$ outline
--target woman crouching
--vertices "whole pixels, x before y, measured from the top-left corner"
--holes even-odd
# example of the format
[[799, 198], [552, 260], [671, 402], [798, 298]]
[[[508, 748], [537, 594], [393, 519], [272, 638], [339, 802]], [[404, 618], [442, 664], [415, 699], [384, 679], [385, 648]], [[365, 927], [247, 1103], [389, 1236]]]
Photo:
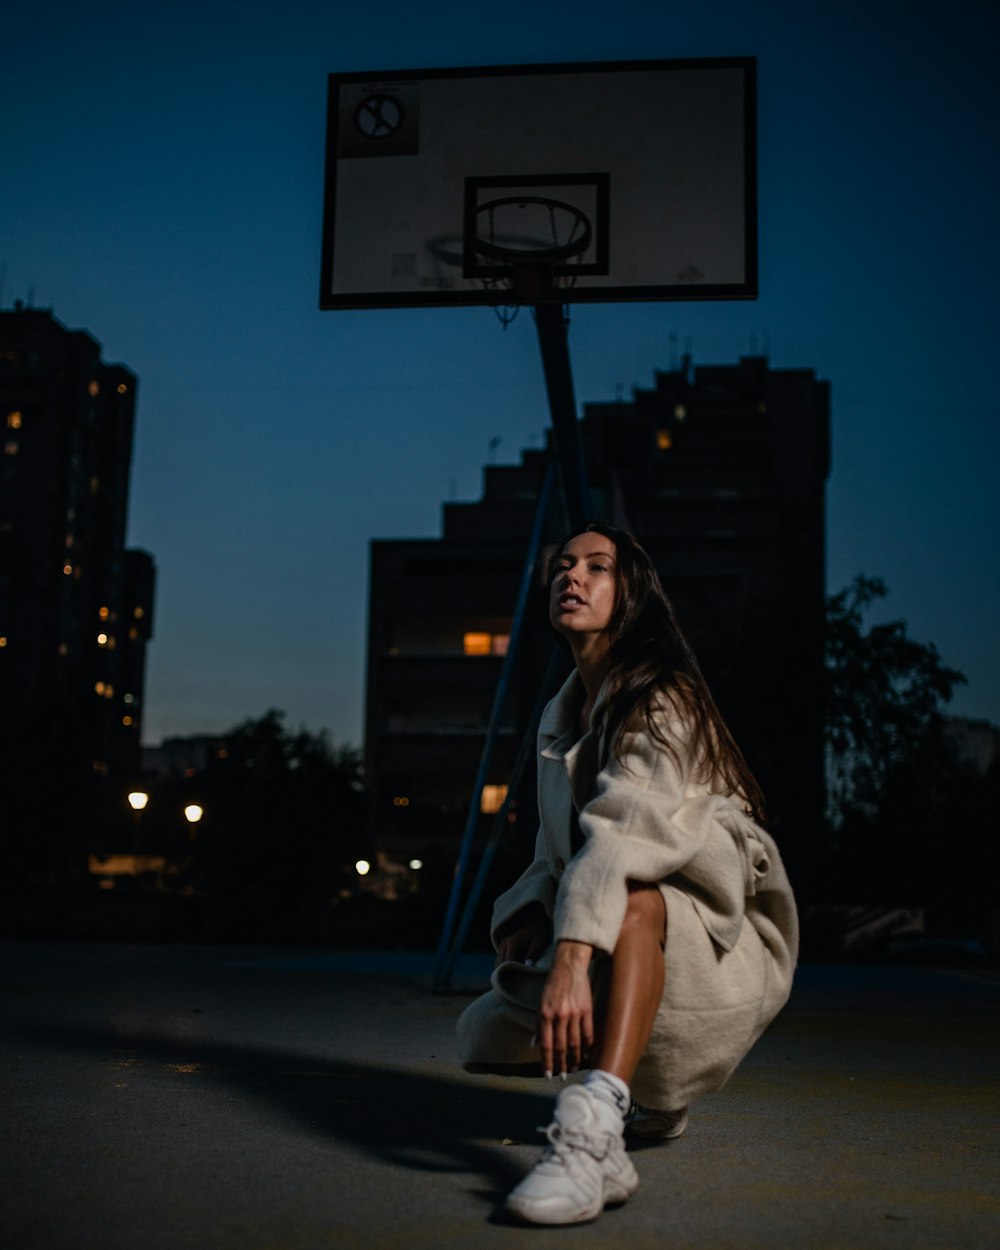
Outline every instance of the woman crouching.
[[546, 709], [539, 728], [539, 830], [533, 862], [495, 905], [492, 934], [498, 957], [490, 991], [472, 1004], [457, 1022], [462, 1062], [468, 1070], [565, 1076], [585, 1066], [587, 1077], [558, 1094], [545, 1155], [507, 1198], [507, 1209], [517, 1218], [536, 1224], [566, 1224], [595, 1219], [607, 1204], [624, 1202], [639, 1185], [624, 1146], [624, 1130], [634, 1098], [639, 1108], [628, 1132], [646, 1138], [676, 1138], [686, 1128], [688, 1104], [722, 1085], [788, 998], [797, 951], [797, 921], [792, 895], [775, 843], [765, 831], [761, 791], [717, 710], [648, 555], [628, 532], [593, 523], [560, 545], [550, 569], [549, 619], [571, 648], [576, 669]]

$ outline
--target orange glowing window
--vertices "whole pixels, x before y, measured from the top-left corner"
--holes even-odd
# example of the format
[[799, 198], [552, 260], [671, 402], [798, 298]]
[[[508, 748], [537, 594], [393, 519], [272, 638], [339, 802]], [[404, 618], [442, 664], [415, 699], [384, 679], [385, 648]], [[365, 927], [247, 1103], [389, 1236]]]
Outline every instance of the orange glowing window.
[[510, 636], [506, 634], [493, 634], [491, 640], [491, 654], [495, 656], [506, 656], [509, 648]]
[[101, 620], [108, 620], [110, 615], [110, 611], [108, 607], [103, 606], [99, 608], [98, 615]]
[[463, 637], [463, 651], [466, 656], [482, 656], [491, 654], [492, 635], [484, 632], [466, 632]]
[[19, 448], [19, 443], [15, 440], [8, 440], [4, 446], [4, 454], [8, 456], [13, 456], [18, 454]]
[[95, 380], [91, 380], [88, 386], [88, 392], [91, 397], [97, 397], [100, 393], [100, 384]]
[[480, 802], [481, 813], [490, 815], [495, 814], [500, 810], [506, 797], [508, 788], [506, 785], [484, 785]]
[[657, 446], [659, 450], [668, 450], [672, 445], [672, 439], [669, 431], [665, 429], [660, 429], [657, 433]]
[[22, 412], [18, 410], [8, 412], [6, 419], [7, 427], [11, 429], [18, 429], [22, 428], [23, 420], [23, 416]]
[[124, 383], [120, 383], [117, 388], [118, 393], [123, 395], [127, 393], [127, 387]]

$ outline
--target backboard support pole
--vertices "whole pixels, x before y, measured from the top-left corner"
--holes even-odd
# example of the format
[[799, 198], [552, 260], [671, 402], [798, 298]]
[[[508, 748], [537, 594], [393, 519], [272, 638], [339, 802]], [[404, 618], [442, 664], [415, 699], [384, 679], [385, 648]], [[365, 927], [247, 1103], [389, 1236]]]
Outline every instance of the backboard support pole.
[[574, 528], [594, 518], [592, 498], [586, 471], [577, 417], [575, 395], [568, 345], [568, 325], [560, 303], [538, 302], [533, 309], [542, 361], [556, 451], [570, 527]]

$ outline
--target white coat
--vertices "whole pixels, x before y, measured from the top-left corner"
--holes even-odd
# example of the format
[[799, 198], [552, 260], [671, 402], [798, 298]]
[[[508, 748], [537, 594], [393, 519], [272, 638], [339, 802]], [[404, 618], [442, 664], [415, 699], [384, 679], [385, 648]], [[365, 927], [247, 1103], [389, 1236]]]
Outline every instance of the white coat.
[[[538, 795], [540, 823], [534, 859], [516, 883], [496, 901], [492, 925], [495, 943], [525, 905], [539, 902], [553, 922], [553, 941], [572, 938], [609, 955], [614, 949], [626, 910], [629, 880], [660, 884], [667, 910], [666, 982], [652, 1037], [632, 1085], [642, 1104], [666, 1110], [681, 1107], [701, 1094], [720, 1087], [787, 1000], [798, 950], [798, 925], [792, 893], [775, 843], [713, 779], [701, 776], [686, 746], [685, 726], [664, 706], [662, 726], [678, 748], [679, 764], [645, 729], [627, 736], [621, 760], [605, 747], [592, 727], [602, 708], [599, 694], [588, 732], [578, 739], [577, 724], [584, 688], [575, 671], [545, 710], [540, 725]], [[577, 810], [584, 845], [574, 854], [571, 845], [571, 807]]]

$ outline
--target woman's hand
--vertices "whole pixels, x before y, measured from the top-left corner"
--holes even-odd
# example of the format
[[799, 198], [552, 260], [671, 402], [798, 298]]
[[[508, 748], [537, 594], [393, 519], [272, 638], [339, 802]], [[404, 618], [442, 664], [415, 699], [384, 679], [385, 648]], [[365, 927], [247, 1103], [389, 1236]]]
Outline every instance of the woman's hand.
[[594, 1043], [593, 1003], [588, 971], [593, 949], [589, 944], [571, 941], [559, 941], [554, 962], [543, 990], [538, 1019], [538, 1036], [543, 1066], [546, 1076], [574, 1071], [584, 1063], [585, 1056]]
[[533, 909], [519, 926], [498, 941], [496, 963], [499, 964], [507, 961], [534, 962], [548, 946], [551, 940], [551, 927], [547, 916], [540, 907], [536, 913]]

